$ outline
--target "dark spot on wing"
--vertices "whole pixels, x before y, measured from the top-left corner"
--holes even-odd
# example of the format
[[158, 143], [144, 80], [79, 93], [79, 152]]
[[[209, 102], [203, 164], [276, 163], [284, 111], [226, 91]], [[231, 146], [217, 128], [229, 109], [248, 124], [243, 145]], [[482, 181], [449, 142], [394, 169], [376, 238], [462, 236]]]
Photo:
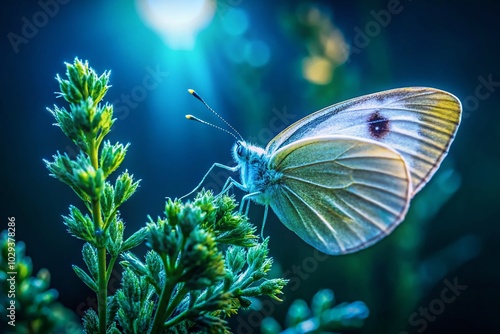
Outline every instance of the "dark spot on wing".
[[369, 116], [367, 124], [370, 135], [375, 139], [379, 140], [383, 138], [389, 133], [390, 129], [390, 121], [379, 113], [379, 111], [376, 111]]

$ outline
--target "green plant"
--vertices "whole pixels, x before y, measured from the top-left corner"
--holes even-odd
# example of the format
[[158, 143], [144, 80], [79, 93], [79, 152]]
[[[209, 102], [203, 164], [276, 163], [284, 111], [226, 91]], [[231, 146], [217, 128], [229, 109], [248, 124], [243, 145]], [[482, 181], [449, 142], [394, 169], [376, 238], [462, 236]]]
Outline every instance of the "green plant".
[[[154, 220], [150, 218], [148, 224], [124, 240], [125, 225], [119, 213], [120, 206], [130, 198], [140, 184], [125, 170], [111, 183], [110, 178], [124, 160], [129, 145], [104, 141], [114, 123], [112, 106], [101, 102], [109, 87], [109, 71], [99, 76], [87, 63], [76, 58], [73, 64], [66, 64], [66, 79], [57, 76], [61, 91], [59, 95], [69, 103], [69, 109], [56, 107], [49, 110], [56, 119], [56, 124], [81, 150], [75, 159], [58, 152], [51, 161], [45, 161], [51, 175], [70, 186], [84, 203], [84, 212], [75, 206], [70, 205], [68, 216], [62, 216], [70, 234], [85, 241], [82, 252], [87, 271], [73, 265], [74, 271], [83, 282], [97, 294], [98, 310], [88, 309], [83, 318], [84, 329], [88, 333], [159, 333], [167, 330], [173, 332], [197, 332], [222, 333], [229, 332], [225, 318], [250, 305], [249, 297], [268, 295], [277, 300], [287, 280], [265, 278], [273, 262], [268, 256], [267, 240], [259, 243], [254, 228], [243, 215], [235, 211], [236, 203], [232, 197], [201, 191], [192, 202], [184, 203], [177, 200], [167, 200], [164, 217]], [[107, 295], [108, 285], [115, 263], [119, 258], [124, 269], [121, 288], [112, 296]], [[129, 251], [145, 241], [150, 250], [143, 261]]]
[[[81, 333], [81, 327], [77, 322], [77, 316], [70, 310], [65, 308], [61, 303], [57, 302], [58, 292], [50, 287], [50, 272], [46, 269], [42, 269], [33, 277], [33, 266], [31, 258], [25, 255], [26, 245], [21, 241], [13, 241], [13, 238], [8, 238], [8, 232], [5, 230], [0, 233], [0, 280], [1, 284], [0, 295], [0, 303], [1, 315], [7, 325], [4, 333]], [[15, 267], [11, 267], [8, 254], [15, 254]], [[15, 304], [10, 303], [15, 300]]]
[[291, 305], [288, 311], [285, 323], [287, 328], [283, 330], [279, 323], [274, 318], [270, 317], [264, 319], [261, 326], [262, 333], [267, 334], [315, 334], [351, 331], [359, 329], [363, 326], [365, 321], [369, 314], [369, 311], [366, 305], [360, 301], [335, 305], [335, 299], [333, 291], [327, 289], [319, 291], [315, 294], [309, 307], [306, 302], [300, 299], [295, 300]]

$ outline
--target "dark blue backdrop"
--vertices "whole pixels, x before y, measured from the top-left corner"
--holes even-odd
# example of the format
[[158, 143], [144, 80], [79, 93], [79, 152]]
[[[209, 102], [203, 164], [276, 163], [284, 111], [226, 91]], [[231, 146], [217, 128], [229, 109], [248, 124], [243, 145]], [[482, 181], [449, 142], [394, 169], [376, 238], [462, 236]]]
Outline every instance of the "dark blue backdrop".
[[[165, 196], [177, 197], [191, 190], [213, 162], [230, 163], [231, 136], [183, 119], [188, 112], [218, 123], [186, 90], [193, 87], [246, 138], [263, 145], [284, 127], [315, 110], [347, 98], [386, 89], [407, 86], [430, 86], [447, 90], [459, 97], [464, 105], [464, 118], [448, 158], [435, 178], [414, 201], [407, 220], [389, 238], [358, 254], [318, 260], [311, 249], [271, 215], [265, 231], [271, 238], [271, 252], [282, 271], [297, 282], [286, 291], [286, 304], [299, 297], [309, 300], [318, 288], [332, 288], [340, 301], [364, 300], [372, 311], [365, 331], [371, 333], [415, 333], [426, 324], [425, 333], [493, 333], [499, 330], [500, 271], [498, 267], [500, 159], [499, 149], [500, 135], [499, 6], [489, 1], [461, 2], [394, 0], [345, 2], [341, 1], [271, 1], [221, 0], [213, 8], [202, 8], [203, 1], [147, 9], [154, 1], [42, 1], [5, 1], [1, 13], [1, 175], [0, 230], [7, 226], [7, 216], [16, 216], [18, 240], [24, 240], [36, 270], [45, 266], [52, 272], [52, 286], [60, 290], [60, 301], [77, 312], [92, 293], [75, 277], [70, 264], [81, 264], [81, 242], [67, 235], [60, 216], [68, 212], [68, 204], [79, 204], [75, 195], [64, 185], [49, 177], [43, 162], [58, 150], [74, 154], [73, 147], [56, 126], [46, 107], [64, 103], [53, 94], [58, 88], [54, 76], [65, 72], [64, 63], [78, 57], [88, 60], [97, 71], [111, 70], [111, 88], [105, 99], [115, 105], [116, 121], [110, 140], [132, 143], [123, 166], [143, 181], [138, 192], [121, 210], [129, 233], [144, 225], [147, 215], [161, 215]], [[419, 308], [428, 308], [453, 279], [468, 287], [438, 315], [427, 320]], [[236, 326], [253, 329], [262, 313], [235, 318]], [[272, 314], [283, 321], [286, 305], [276, 306]], [[259, 224], [263, 208], [252, 206], [252, 218]], [[299, 272], [297, 265], [310, 269]]]

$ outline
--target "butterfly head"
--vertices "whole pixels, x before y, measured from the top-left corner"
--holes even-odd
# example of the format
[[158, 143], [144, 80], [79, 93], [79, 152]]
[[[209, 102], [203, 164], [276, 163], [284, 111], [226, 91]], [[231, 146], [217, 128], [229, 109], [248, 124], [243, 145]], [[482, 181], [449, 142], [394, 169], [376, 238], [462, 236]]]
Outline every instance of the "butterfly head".
[[234, 145], [232, 151], [233, 159], [239, 164], [245, 164], [253, 161], [258, 159], [266, 153], [263, 148], [253, 145], [239, 139]]

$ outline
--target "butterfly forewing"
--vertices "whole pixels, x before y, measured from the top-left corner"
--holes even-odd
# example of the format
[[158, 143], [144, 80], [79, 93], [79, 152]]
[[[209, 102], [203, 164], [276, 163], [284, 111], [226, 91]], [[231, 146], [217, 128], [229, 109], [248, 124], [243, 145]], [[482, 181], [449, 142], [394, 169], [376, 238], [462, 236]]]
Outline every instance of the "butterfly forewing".
[[392, 231], [403, 218], [407, 210], [412, 190], [409, 171], [404, 160], [399, 153], [388, 147], [375, 141], [345, 136], [324, 136], [303, 139], [280, 148], [271, 158], [269, 167], [277, 171], [280, 175], [277, 187], [270, 187], [271, 207], [280, 220], [288, 227], [308, 243], [321, 251], [332, 255], [353, 252], [369, 246]]
[[454, 96], [446, 92], [431, 88], [401, 88], [373, 94], [349, 100], [326, 108], [316, 112], [291, 125], [272, 140], [268, 145], [266, 150], [271, 153], [284, 146], [304, 138], [331, 135], [345, 135], [369, 139], [383, 143], [399, 152], [409, 166], [413, 188], [412, 197], [423, 186], [436, 170], [447, 152], [460, 122], [461, 108], [460, 101]]

